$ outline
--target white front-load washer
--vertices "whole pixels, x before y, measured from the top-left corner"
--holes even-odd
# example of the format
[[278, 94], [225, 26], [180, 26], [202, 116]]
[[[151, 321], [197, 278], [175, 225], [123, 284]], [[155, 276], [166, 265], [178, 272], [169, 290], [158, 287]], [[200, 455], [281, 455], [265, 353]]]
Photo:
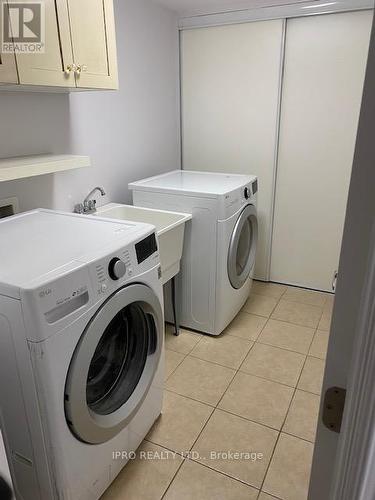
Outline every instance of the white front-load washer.
[[250, 292], [254, 268], [258, 235], [257, 208], [258, 181], [255, 176], [177, 170], [129, 184], [129, 188], [133, 191], [133, 203], [140, 206], [192, 213], [192, 222], [186, 229], [181, 271], [181, 325], [186, 327], [213, 335], [219, 335], [234, 318], [247, 300]]
[[164, 320], [160, 265], [155, 228], [151, 225], [117, 221], [42, 210], [36, 210], [0, 221], [0, 422], [16, 497], [25, 500], [50, 500], [54, 499], [91, 500], [99, 498], [137, 448], [160, 413], [162, 405]]

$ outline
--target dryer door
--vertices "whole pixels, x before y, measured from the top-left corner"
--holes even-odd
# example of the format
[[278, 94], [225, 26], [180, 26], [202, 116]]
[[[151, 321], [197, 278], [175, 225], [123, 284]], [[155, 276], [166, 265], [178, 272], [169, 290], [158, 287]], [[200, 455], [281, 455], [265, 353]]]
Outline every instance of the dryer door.
[[156, 372], [162, 351], [164, 326], [163, 315], [159, 299], [149, 287], [139, 284], [133, 284], [119, 290], [104, 303], [87, 326], [75, 350], [68, 373], [65, 390], [65, 411], [67, 422], [75, 436], [85, 442], [95, 444], [102, 443], [114, 437], [126, 426], [140, 406], [147, 393]]
[[258, 232], [257, 213], [256, 208], [252, 205], [247, 205], [239, 216], [236, 223], [231, 237], [228, 256], [228, 277], [233, 288], [238, 289], [244, 285], [248, 278], [254, 266], [258, 236]]

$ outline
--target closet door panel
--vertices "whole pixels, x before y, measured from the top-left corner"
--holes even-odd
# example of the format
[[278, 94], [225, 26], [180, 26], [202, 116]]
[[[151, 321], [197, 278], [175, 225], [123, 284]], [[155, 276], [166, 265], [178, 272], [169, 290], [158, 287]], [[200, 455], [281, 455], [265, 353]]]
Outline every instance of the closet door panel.
[[252, 174], [259, 176], [258, 212], [259, 216], [259, 241], [255, 274], [258, 279], [267, 279], [269, 258], [273, 194], [279, 87], [283, 31], [283, 20], [273, 20], [225, 26], [196, 29], [183, 31], [181, 37], [182, 75], [182, 116], [183, 168], [189, 170]]
[[307, 17], [289, 20], [287, 24], [280, 134], [271, 265], [271, 280], [324, 290], [331, 290], [332, 276], [338, 266], [348, 189], [352, 165], [372, 19], [372, 11], [363, 11]]

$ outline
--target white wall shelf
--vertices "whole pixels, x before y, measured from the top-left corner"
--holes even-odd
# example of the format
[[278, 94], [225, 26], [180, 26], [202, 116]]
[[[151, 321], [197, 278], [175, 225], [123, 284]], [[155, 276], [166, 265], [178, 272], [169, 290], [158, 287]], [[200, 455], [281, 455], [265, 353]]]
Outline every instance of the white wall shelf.
[[42, 154], [44, 155], [26, 156], [0, 159], [0, 182], [31, 177], [40, 175], [92, 166], [89, 156], [67, 155], [62, 155]]

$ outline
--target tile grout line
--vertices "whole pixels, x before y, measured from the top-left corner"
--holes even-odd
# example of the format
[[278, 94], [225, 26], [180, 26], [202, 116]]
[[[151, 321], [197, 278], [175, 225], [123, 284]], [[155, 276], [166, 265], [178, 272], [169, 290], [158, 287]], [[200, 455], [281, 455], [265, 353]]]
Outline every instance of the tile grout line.
[[[165, 325], [165, 330], [164, 347], [165, 351], [169, 350], [173, 352], [176, 352], [183, 355], [183, 359], [181, 361], [163, 381], [163, 393], [166, 389], [166, 383], [167, 381], [183, 362], [190, 353], [182, 353], [178, 351], [174, 351], [171, 349], [167, 349], [166, 344], [166, 339], [167, 329]], [[183, 458], [180, 465], [179, 465], [167, 486], [165, 490], [160, 497], [160, 500], [164, 499], [164, 498], [168, 491], [172, 483], [185, 462], [185, 458]], [[152, 441], [147, 439], [147, 435], [144, 439], [147, 441], [160, 446]], [[196, 345], [201, 341], [201, 337], [196, 344]], [[162, 447], [168, 450], [170, 448]], [[194, 349], [195, 345], [194, 347], [191, 349]], [[161, 414], [160, 416], [162, 416], [162, 412]]]
[[208, 465], [193, 458], [189, 459], [187, 459], [208, 469], [228, 478], [239, 483], [249, 487], [256, 490], [257, 491], [261, 492], [260, 491], [259, 487], [249, 483], [239, 478], [232, 476], [229, 474], [225, 472], [218, 469], [213, 468]]
[[[176, 392], [169, 389], [165, 389], [166, 391], [178, 396], [203, 405], [207, 406], [212, 410], [210, 415], [205, 425], [207, 424], [214, 411], [214, 410], [218, 410], [229, 415], [236, 417], [247, 422], [250, 422], [256, 425], [261, 426], [278, 433], [281, 429], [276, 428], [262, 422], [257, 421], [218, 406], [213, 406], [212, 404], [204, 402]], [[298, 390], [307, 394], [319, 397], [321, 395], [296, 388]], [[146, 440], [152, 442], [155, 444], [161, 446], [165, 446], [148, 439]], [[303, 438], [299, 438], [303, 440], [310, 441]], [[293, 387], [287, 386], [288, 388], [293, 389]], [[197, 443], [194, 441], [193, 446]], [[289, 406], [287, 410], [289, 412]], [[299, 437], [298, 435], [294, 437]]]
[[[234, 369], [234, 373], [226, 388], [224, 392], [218, 401], [215, 406], [211, 406], [212, 410], [210, 415], [199, 433], [190, 448], [190, 450], [192, 450], [196, 444], [202, 434], [210, 421], [214, 413], [218, 408], [219, 410], [218, 406], [232, 383], [235, 377], [239, 370], [240, 369]], [[164, 498], [165, 495], [172, 483], [176, 475], [172, 478], [172, 480], [169, 484], [167, 489], [164, 494], [162, 498]], [[239, 480], [237, 479], [222, 473], [221, 471], [215, 471], [221, 474], [237, 481]], [[212, 470], [216, 470], [217, 469], [210, 468], [207, 464], [206, 468], [207, 467]], [[254, 342], [248, 352], [251, 350], [255, 343], [256, 342]], [[184, 359], [181, 363], [183, 362], [190, 353], [186, 355]], [[193, 397], [191, 399], [195, 401]], [[247, 483], [243, 483], [244, 484], [249, 484]], [[205, 361], [208, 362], [210, 361]], [[248, 419], [243, 419], [246, 420]], [[196, 462], [199, 463], [201, 462]], [[205, 464], [200, 464], [203, 465]]]
[[281, 435], [281, 431], [279, 431], [277, 437], [272, 451], [270, 455], [270, 459], [267, 467], [266, 468], [260, 488], [260, 491], [262, 491], [264, 486], [265, 481], [269, 471], [272, 461], [275, 451]]
[[[178, 353], [184, 356], [179, 364], [171, 373], [167, 378], [165, 382], [171, 377], [180, 366], [186, 358], [190, 357], [215, 366], [219, 366], [228, 370], [235, 371], [234, 377], [230, 380], [229, 386], [233, 381], [233, 379], [237, 374], [239, 372], [243, 374], [248, 375], [277, 384], [290, 388], [297, 389], [310, 394], [320, 395], [316, 393], [305, 389], [300, 389], [295, 385], [291, 385], [275, 380], [242, 370], [243, 363], [245, 362], [246, 358], [254, 348], [255, 344], [265, 345], [276, 349], [280, 349], [286, 352], [293, 353], [305, 357], [301, 373], [305, 365], [307, 358], [313, 358], [321, 361], [325, 361], [325, 358], [321, 358], [311, 355], [310, 354], [283, 348], [269, 344], [265, 344], [254, 340], [252, 345], [238, 368], [227, 366], [211, 360], [204, 359], [190, 353], [186, 354]], [[166, 390], [209, 406], [214, 406], [213, 404], [206, 401], [199, 400], [185, 394], [181, 394], [175, 390], [165, 387]], [[230, 387], [228, 386], [219, 401], [220, 404], [222, 398]], [[310, 343], [310, 348], [314, 338], [314, 334]], [[177, 352], [176, 350], [171, 352]], [[298, 379], [299, 382], [300, 375]]]
[[[189, 356], [192, 351], [201, 341], [203, 337], [202, 333], [199, 336], [200, 338], [199, 339], [191, 350], [187, 353], [183, 353], [179, 351], [176, 351], [172, 349], [168, 349], [166, 346], [166, 337], [164, 340], [164, 351], [168, 350], [174, 352], [175, 352], [184, 356], [182, 360], [181, 361], [168, 376], [164, 381], [164, 389], [167, 381], [183, 362], [186, 358], [188, 356]], [[165, 329], [165, 338], [166, 336], [166, 327]], [[194, 335], [198, 337], [198, 336], [199, 335], [192, 334]], [[189, 331], [186, 332], [190, 333]]]
[[[178, 353], [183, 355], [183, 357], [181, 361], [172, 371], [165, 379], [164, 382], [164, 390], [167, 381], [172, 375], [179, 367], [183, 362], [188, 355], [188, 354], [185, 355], [181, 353]], [[178, 352], [176, 351], [170, 351], [173, 352]], [[168, 349], [164, 348], [166, 349], [164, 350], [170, 350]]]
[[[293, 402], [301, 376], [307, 360], [307, 355], [299, 376], [297, 382], [296, 386], [291, 399], [282, 425], [279, 434], [278, 438], [273, 451], [269, 465], [262, 484], [261, 489], [262, 490], [273, 458], [275, 453], [277, 444], [279, 441], [280, 437], [283, 432], [283, 429]], [[296, 436], [292, 436], [298, 439], [303, 439]], [[303, 441], [311, 443], [310, 442], [306, 440]], [[284, 433], [288, 435], [290, 434], [286, 433]]]
[[276, 496], [273, 494], [267, 493], [266, 491], [262, 490], [260, 490], [259, 495], [257, 499], [258, 500], [260, 499], [260, 495], [263, 493], [269, 496], [273, 499], [278, 500], [285, 500], [285, 498], [283, 499], [280, 497]]
[[[302, 373], [303, 368], [306, 361], [306, 358], [310, 349], [317, 330], [315, 330], [313, 334], [308, 348], [307, 353], [303, 353], [284, 348], [270, 344], [266, 344], [259, 341], [259, 338], [269, 322], [273, 311], [272, 311], [265, 324], [261, 330], [257, 338], [254, 342], [254, 344], [247, 354], [245, 358], [238, 369], [241, 373], [248, 373], [240, 370], [242, 367], [247, 357], [254, 347], [256, 343], [273, 347], [277, 349], [281, 349], [286, 351], [291, 352], [305, 356], [305, 360], [301, 372]], [[260, 378], [274, 382], [279, 383], [288, 387], [294, 387], [289, 385], [280, 383], [267, 378], [258, 376], [258, 378]], [[276, 308], [283, 296], [287, 292], [287, 288], [280, 297], [275, 307]], [[258, 375], [254, 375], [249, 373], [249, 375], [257, 376]], [[298, 384], [299, 379], [298, 377], [297, 384]], [[292, 322], [288, 324], [293, 324]], [[296, 326], [301, 326], [300, 324]], [[284, 322], [287, 323], [289, 322]]]
[[[313, 304], [287, 298], [284, 298], [284, 296], [281, 296], [280, 299], [276, 299], [276, 298], [271, 296], [261, 295], [255, 293], [254, 295], [256, 295], [259, 297], [276, 300], [278, 302], [277, 303], [273, 308], [271, 312], [269, 317], [272, 315], [275, 309], [280, 301], [283, 300], [287, 302], [291, 302], [294, 304], [299, 304], [299, 305], [312, 307], [318, 309], [324, 309], [326, 305], [326, 298], [325, 302], [321, 305]], [[245, 313], [250, 314], [261, 317], [268, 317], [263, 315], [249, 310], [243, 309], [242, 313], [243, 312], [247, 312]]]
[[181, 461], [181, 463], [178, 467], [176, 471], [172, 477], [166, 488], [164, 492], [160, 497], [160, 500], [163, 500], [173, 482], [177, 475], [180, 470], [185, 462], [186, 459], [184, 457]]
[[[210, 421], [213, 415], [216, 410], [224, 411], [219, 406], [223, 398], [227, 392], [239, 370], [239, 367], [235, 372], [232, 378], [224, 392], [211, 413], [210, 417], [207, 420], [205, 424], [198, 435], [191, 448], [192, 450]], [[232, 414], [244, 420], [249, 421], [248, 419], [238, 416], [240, 415]], [[259, 487], [259, 492], [260, 492], [266, 475], [265, 473], [260, 489]], [[268, 466], [269, 468], [272, 459], [273, 453], [272, 452]], [[268, 322], [267, 320], [261, 331], [258, 336], [259, 336]], [[280, 431], [276, 440], [275, 447], [278, 440], [280, 433]], [[250, 349], [249, 353], [255, 344], [255, 341], [253, 345]], [[275, 306], [276, 307], [279, 301], [278, 300]], [[256, 422], [252, 422], [261, 425], [263, 425]], [[220, 473], [222, 471], [216, 471]], [[229, 411], [225, 413], [230, 413]], [[237, 480], [236, 478], [231, 478]], [[242, 362], [241, 364], [240, 366], [242, 366]], [[276, 429], [271, 429], [274, 430]], [[217, 469], [212, 469], [215, 470]], [[230, 477], [232, 476], [227, 476]], [[246, 484], [248, 483], [243, 483]]]
[[[276, 449], [278, 443], [286, 420], [289, 413], [296, 390], [297, 389], [295, 389], [292, 396], [282, 424], [276, 441], [273, 450], [271, 454], [270, 460], [260, 488], [262, 492], [262, 490], [272, 462]], [[306, 358], [302, 368], [301, 372], [296, 385], [298, 385], [300, 378], [306, 362], [307, 356]]]
[[238, 418], [247, 422], [249, 422], [259, 426], [264, 427], [268, 429], [277, 433], [279, 433], [280, 429], [275, 428], [270, 426], [270, 425], [262, 423], [258, 421], [254, 420], [251, 419], [235, 413], [229, 410], [227, 410], [223, 408], [217, 407], [215, 409], [227, 414]]
[[[299, 354], [305, 356], [309, 355], [308, 352], [303, 352], [294, 350], [283, 347], [278, 346], [274, 344], [267, 343], [257, 340], [255, 343], [263, 345], [272, 347], [278, 349], [284, 350], [285, 351], [294, 353]], [[316, 333], [316, 331], [315, 330], [312, 336], [312, 340], [310, 341], [311, 343]], [[308, 345], [310, 345], [309, 349], [311, 346], [311, 344]]]
[[[199, 358], [191, 354], [198, 344], [204, 339], [203, 335], [188, 353], [181, 353], [184, 357], [174, 370], [170, 374], [165, 381], [165, 383], [185, 360], [188, 356], [226, 368], [234, 370], [234, 374], [224, 392], [215, 406], [207, 403], [196, 400], [180, 394], [165, 388], [166, 390], [179, 395], [206, 405], [211, 408], [211, 412], [207, 420], [196, 438], [190, 448], [190, 452], [192, 450], [201, 436], [216, 410], [224, 411], [224, 412], [240, 418], [268, 428], [278, 433], [276, 441], [271, 454], [270, 455], [270, 459], [267, 467], [259, 490], [258, 497], [260, 496], [266, 478], [278, 443], [293, 401], [296, 393], [298, 384], [299, 382], [309, 354], [303, 354], [305, 358], [302, 368], [295, 387], [284, 419], [280, 430], [275, 429], [273, 428], [238, 415], [219, 408], [220, 403], [232, 384], [234, 379], [239, 372], [246, 373], [241, 371], [242, 366], [261, 334], [271, 318], [272, 315], [277, 306], [287, 291], [287, 288], [279, 298], [259, 333], [255, 341], [251, 340], [253, 343], [247, 352], [243, 360], [238, 368], [233, 368], [213, 362]], [[254, 486], [224, 473], [200, 462], [193, 460], [193, 461], [231, 479], [247, 485], [254, 488]], [[187, 458], [183, 457], [182, 461], [168, 485], [161, 498], [163, 499]], [[310, 342], [308, 352], [310, 351], [312, 343], [318, 330], [317, 326]], [[289, 433], [284, 433], [312, 444], [314, 444], [309, 441]], [[318, 325], [319, 326], [324, 311], [322, 310]], [[292, 387], [285, 384], [280, 384], [288, 387]], [[286, 349], [285, 350], [291, 352], [297, 352]], [[263, 377], [259, 377], [252, 375], [258, 378], [263, 379]], [[279, 383], [281, 382], [270, 381], [275, 383]], [[308, 391], [301, 391], [304, 392], [311, 393]], [[304, 325], [296, 325], [300, 327]], [[253, 314], [245, 311], [248, 314]], [[270, 380], [265, 378], [264, 378], [264, 380]], [[242, 339], [248, 341], [248, 339]], [[259, 344], [263, 344], [260, 341]], [[327, 298], [324, 304], [325, 305]]]
[[315, 440], [313, 441], [310, 440], [297, 435], [290, 432], [285, 432], [287, 431], [281, 430], [282, 433], [287, 435], [298, 439], [313, 445], [315, 445]]
[[[198, 355], [194, 354], [191, 352], [188, 356], [192, 357], [192, 358], [207, 362], [221, 367], [233, 370], [239, 370], [239, 367], [230, 366], [214, 361], [199, 357]], [[239, 363], [241, 367], [245, 359], [252, 349], [255, 343], [254, 341], [250, 341], [248, 342], [252, 344], [246, 352], [244, 359]]]
[[[212, 417], [212, 416], [217, 408], [217, 404], [216, 406], [211, 406], [212, 410], [207, 420], [203, 426], [201, 430], [192, 444], [189, 451], [192, 451], [195, 445], [205, 429]], [[162, 500], [170, 487], [176, 476], [178, 471], [177, 471], [175, 475], [173, 477], [161, 499]], [[228, 388], [231, 383], [236, 373], [237, 372], [235, 372], [232, 379], [231, 380], [228, 385]], [[211, 468], [210, 468], [212, 470], [216, 470]], [[222, 472], [218, 471], [216, 471], [220, 473]], [[196, 462], [199, 463], [201, 462]], [[200, 464], [203, 465], [205, 464]]]
[[[318, 326], [316, 327], [305, 325], [299, 323], [295, 323], [281, 319], [275, 318], [272, 317], [273, 312], [268, 316], [261, 316], [261, 315], [248, 312], [240, 310], [242, 311], [239, 312], [244, 312], [249, 315], [258, 316], [256, 317], [262, 318], [266, 320], [266, 324], [270, 320], [276, 321], [300, 327], [302, 328], [317, 329], [321, 331], [328, 331], [330, 330], [319, 329], [318, 327]], [[323, 309], [322, 311], [320, 318], [320, 320], [324, 312]], [[296, 304], [302, 305], [304, 304], [296, 303], [295, 301]], [[231, 336], [235, 336], [236, 335], [230, 334]], [[277, 307], [278, 303], [277, 305], [274, 307]], [[263, 331], [264, 327], [262, 327]], [[318, 307], [321, 309], [323, 308]], [[312, 306], [315, 307], [317, 306]], [[319, 321], [318, 324], [319, 325]]]
[[[278, 443], [280, 439], [280, 437], [283, 431], [284, 426], [293, 402], [297, 389], [299, 383], [302, 375], [302, 373], [305, 367], [308, 356], [307, 355], [304, 362], [299, 376], [291, 399], [284, 419], [282, 424], [274, 447], [271, 456], [266, 472], [264, 476], [260, 490], [262, 491], [265, 482], [272, 462], [276, 449]], [[313, 336], [310, 343], [308, 351], [309, 349], [310, 351], [311, 346], [314, 336]], [[300, 438], [295, 437], [299, 440]]]
[[[281, 433], [285, 425], [286, 420], [288, 415], [297, 390], [298, 389], [298, 385], [301, 379], [304, 368], [305, 368], [308, 357], [308, 355], [306, 355], [306, 357], [299, 375], [292, 397], [291, 401], [286, 414], [285, 418], [281, 427], [280, 431]], [[312, 339], [310, 343], [309, 349], [310, 349], [313, 339]], [[306, 391], [304, 392], [308, 392], [310, 391]]]
[[[284, 425], [284, 421], [277, 436], [272, 452], [271, 452], [269, 461], [264, 474], [262, 482], [260, 487], [260, 491], [262, 491], [267, 476], [275, 453], [275, 451], [281, 435], [281, 430]], [[290, 408], [291, 402], [293, 399], [294, 395], [293, 395], [290, 402], [286, 415], [288, 414]], [[279, 298], [278, 304], [280, 303], [281, 297]], [[266, 324], [267, 324], [270, 318], [271, 318], [271, 314], [270, 316]], [[296, 383], [298, 384], [299, 379]], [[287, 292], [285, 291], [283, 295]], [[301, 372], [302, 374], [302, 369]]]
[[[308, 358], [312, 343], [318, 330], [322, 317], [324, 313], [324, 307], [327, 302], [327, 296], [322, 307], [321, 306], [322, 311], [314, 333], [311, 339], [304, 362], [294, 389], [293, 394], [291, 399], [283, 422], [279, 432], [272, 452], [270, 458], [269, 463], [266, 469], [260, 489], [259, 497], [260, 496], [274, 456], [278, 442], [283, 431], [287, 417], [290, 411], [293, 400], [298, 389], [298, 385], [299, 383]], [[254, 342], [262, 344], [258, 340], [262, 332], [268, 323], [275, 309], [280, 302], [287, 291], [286, 289], [279, 299], [275, 307], [269, 316], [262, 330], [257, 338], [258, 339]], [[296, 436], [292, 436], [298, 439], [303, 439]], [[285, 323], [293, 324], [294, 323], [286, 322]], [[305, 440], [304, 441], [311, 443], [309, 441]], [[316, 446], [312, 442], [313, 446]], [[296, 325], [299, 326], [304, 326], [302, 325]]]
[[186, 394], [181, 394], [178, 392], [169, 388], [164, 388], [165, 391], [170, 392], [174, 394], [185, 398], [190, 400], [207, 406], [211, 408], [216, 408], [216, 406], [211, 403], [206, 402], [198, 399], [196, 399], [190, 396], [184, 395]]
[[[167, 446], [158, 444], [151, 440], [145, 439], [148, 442], [165, 450], [177, 455], [183, 459], [181, 465], [171, 480], [166, 491], [163, 494], [163, 498], [173, 481], [178, 471], [182, 466], [184, 462], [190, 461], [194, 463], [202, 466], [211, 471], [213, 471], [230, 479], [237, 482], [256, 490], [260, 492], [259, 487], [256, 486], [238, 478], [231, 476], [230, 474], [210, 466], [205, 463], [190, 457], [184, 457], [182, 453], [178, 452]], [[195, 441], [191, 447], [187, 452], [191, 451], [196, 441]], [[208, 419], [209, 420], [212, 414]]]
[[[204, 337], [202, 337], [187, 354], [185, 354], [183, 359], [181, 362], [170, 375], [168, 378], [174, 373], [183, 362], [186, 358], [190, 356], [194, 358], [214, 365], [233, 370], [235, 370], [235, 373], [224, 392], [216, 406], [217, 408], [233, 381], [238, 372], [244, 373], [252, 376], [288, 387], [294, 389], [294, 393], [297, 389], [297, 386], [308, 356], [309, 356], [308, 352], [307, 353], [303, 353], [286, 349], [257, 341], [253, 341], [253, 345], [249, 350], [238, 368], [229, 367], [212, 361], [200, 358], [191, 354], [197, 345], [202, 341]], [[256, 343], [264, 345], [269, 345], [273, 347], [305, 356], [305, 359], [299, 376], [297, 381], [296, 386], [292, 386], [257, 375], [252, 374], [245, 372], [241, 370], [243, 364], [247, 356], [251, 351]], [[215, 406], [210, 403], [203, 401], [190, 397], [189, 399], [211, 406]], [[309, 344], [308, 350], [309, 351], [317, 330], [316, 328]], [[181, 396], [188, 397], [173, 390], [166, 389], [172, 392]], [[266, 326], [270, 318], [269, 317], [258, 336], [259, 337], [263, 330]], [[303, 391], [311, 394], [318, 395], [310, 391]], [[293, 323], [285, 322], [292, 325]]]
[[[284, 387], [291, 388], [293, 389], [296, 388], [296, 385], [291, 385], [275, 380], [255, 374], [239, 369], [239, 372], [243, 374], [258, 378], [259, 379], [274, 383], [274, 384], [278, 384]], [[303, 368], [305, 361], [305, 359], [302, 366]], [[306, 358], [307, 356], [305, 355], [301, 355], [304, 356]], [[306, 391], [304, 392], [308, 392], [310, 391]], [[302, 370], [304, 368], [300, 369]]]

